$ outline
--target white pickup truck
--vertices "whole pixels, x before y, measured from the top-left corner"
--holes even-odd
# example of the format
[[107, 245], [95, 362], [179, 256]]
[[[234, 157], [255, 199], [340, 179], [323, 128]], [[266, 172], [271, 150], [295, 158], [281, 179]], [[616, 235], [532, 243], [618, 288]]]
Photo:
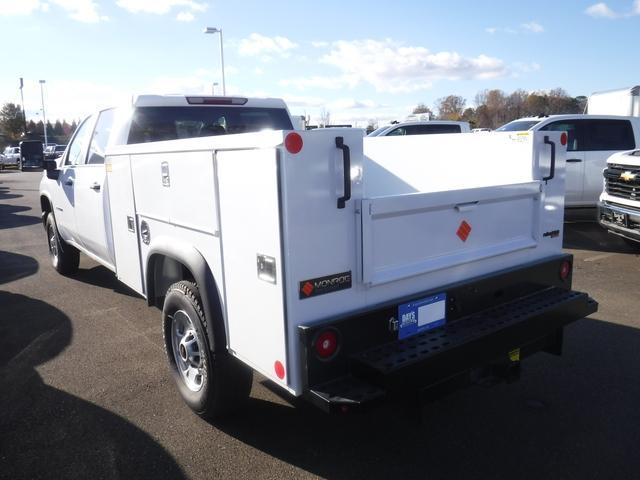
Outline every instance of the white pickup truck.
[[572, 256], [562, 253], [565, 151], [568, 136], [560, 132], [525, 132], [488, 135], [441, 135], [365, 138], [359, 128], [294, 131], [283, 101], [219, 97], [143, 96], [131, 108], [104, 110], [82, 122], [61, 160], [47, 162], [40, 189], [42, 212], [53, 266], [62, 274], [74, 274], [81, 251], [113, 271], [120, 280], [160, 309], [168, 362], [182, 397], [197, 414], [208, 418], [224, 415], [248, 397], [254, 369], [272, 381], [287, 395], [302, 396], [328, 412], [346, 412], [399, 393], [441, 393], [485, 374], [511, 378], [518, 376], [520, 359], [541, 350], [560, 354], [564, 325], [597, 311], [597, 303], [586, 294], [572, 291]]
[[607, 158], [616, 152], [630, 150], [640, 146], [640, 118], [606, 115], [594, 115], [570, 114], [523, 118], [516, 120], [501, 127], [496, 131], [516, 131], [520, 130], [548, 132], [553, 131], [565, 131], [568, 136], [566, 167], [566, 185], [565, 206], [572, 214], [583, 210], [591, 217], [595, 210], [602, 188], [602, 171], [606, 166]]
[[633, 248], [640, 249], [640, 149], [614, 154], [607, 160], [607, 167], [604, 171], [604, 188], [600, 198], [598, 219], [600, 224], [610, 232], [621, 237]]

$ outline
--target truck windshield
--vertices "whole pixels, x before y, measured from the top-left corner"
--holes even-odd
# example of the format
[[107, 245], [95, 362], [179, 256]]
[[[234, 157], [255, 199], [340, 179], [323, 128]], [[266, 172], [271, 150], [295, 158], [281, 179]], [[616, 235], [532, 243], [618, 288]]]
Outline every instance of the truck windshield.
[[524, 120], [520, 121], [513, 121], [504, 125], [501, 127], [496, 129], [496, 131], [502, 131], [500, 132], [511, 131], [524, 131], [528, 130], [535, 125], [541, 121], [538, 120]]
[[276, 130], [294, 130], [290, 118], [286, 110], [278, 108], [191, 106], [187, 107], [137, 107], [134, 113], [128, 139], [128, 144], [142, 143], [229, 134], [253, 132], [269, 129]]

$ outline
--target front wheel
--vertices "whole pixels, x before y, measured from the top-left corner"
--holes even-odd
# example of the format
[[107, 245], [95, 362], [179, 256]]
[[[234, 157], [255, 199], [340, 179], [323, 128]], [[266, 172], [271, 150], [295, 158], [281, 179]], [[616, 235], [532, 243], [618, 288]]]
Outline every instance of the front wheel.
[[47, 236], [49, 253], [52, 265], [60, 274], [66, 275], [74, 273], [78, 270], [79, 264], [79, 251], [74, 247], [68, 244], [60, 237], [53, 213], [48, 213], [46, 220], [46, 232]]
[[210, 345], [215, 344], [213, 339], [208, 338], [205, 317], [198, 288], [193, 282], [180, 281], [168, 288], [163, 307], [163, 328], [165, 348], [170, 370], [181, 395], [190, 408], [201, 417], [208, 419], [217, 419], [236, 410], [249, 398], [252, 381], [252, 370], [233, 357], [226, 350], [211, 352]]

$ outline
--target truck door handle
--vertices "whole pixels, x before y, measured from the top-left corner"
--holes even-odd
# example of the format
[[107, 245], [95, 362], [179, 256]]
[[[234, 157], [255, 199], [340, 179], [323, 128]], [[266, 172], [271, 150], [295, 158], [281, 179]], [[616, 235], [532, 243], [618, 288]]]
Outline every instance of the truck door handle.
[[542, 178], [542, 180], [546, 182], [554, 178], [555, 172], [555, 164], [556, 158], [555, 151], [556, 153], [555, 147], [555, 143], [549, 140], [549, 136], [544, 136], [544, 143], [550, 145], [551, 149], [551, 161], [549, 175]]
[[95, 182], [89, 187], [89, 188], [93, 190], [98, 191], [101, 189], [101, 185], [99, 183]]
[[575, 158], [571, 158], [566, 160], [567, 163], [575, 163], [582, 162], [582, 159]]
[[351, 181], [350, 150], [348, 146], [344, 144], [344, 140], [343, 137], [335, 137], [336, 148], [341, 149], [343, 154], [343, 196], [337, 199], [337, 209], [344, 209], [346, 203], [351, 197]]
[[73, 185], [74, 181], [73, 178], [68, 178], [65, 182], [64, 184], [67, 186], [69, 186]]

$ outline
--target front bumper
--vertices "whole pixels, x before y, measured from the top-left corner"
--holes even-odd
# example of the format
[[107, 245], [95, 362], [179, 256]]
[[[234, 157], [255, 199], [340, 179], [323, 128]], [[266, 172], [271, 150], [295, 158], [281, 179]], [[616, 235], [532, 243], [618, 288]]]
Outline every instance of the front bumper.
[[598, 221], [601, 226], [605, 228], [611, 233], [621, 236], [634, 241], [640, 242], [640, 211], [626, 206], [606, 202], [598, 204]]
[[[328, 412], [342, 412], [365, 406], [390, 396], [407, 393], [430, 397], [471, 383], [480, 371], [501, 371], [507, 378], [518, 370], [520, 359], [542, 350], [557, 354], [561, 352], [563, 327], [596, 311], [598, 304], [586, 294], [558, 286], [551, 285], [499, 304], [493, 298], [493, 305], [473, 313], [466, 314], [442, 326], [405, 339], [384, 342], [350, 352], [346, 361], [346, 368], [337, 375], [321, 375], [312, 364], [310, 382], [305, 395], [312, 403]], [[482, 282], [468, 284], [472, 290], [477, 284], [481, 290]]]

